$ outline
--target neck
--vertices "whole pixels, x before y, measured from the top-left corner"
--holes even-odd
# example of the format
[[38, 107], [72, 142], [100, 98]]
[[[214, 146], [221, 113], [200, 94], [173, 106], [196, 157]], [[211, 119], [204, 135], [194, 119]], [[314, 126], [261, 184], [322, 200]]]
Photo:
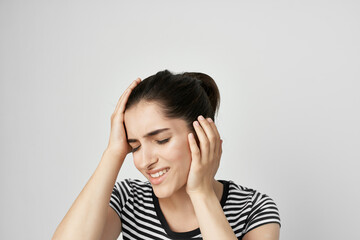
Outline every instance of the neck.
[[[185, 185], [176, 192], [169, 197], [167, 198], [162, 198], [158, 199], [160, 204], [161, 208], [165, 208], [169, 210], [178, 211], [189, 211], [194, 212], [194, 210], [190, 198], [186, 191], [186, 185]], [[219, 182], [214, 179], [213, 182], [213, 188], [219, 202], [220, 202], [223, 192], [223, 184]]]
[[186, 209], [186, 211], [193, 211], [191, 201], [189, 196], [186, 191], [186, 186], [184, 186], [181, 188], [169, 197], [165, 198], [159, 198], [159, 203], [162, 209], [166, 208], [167, 209], [173, 211], [177, 211], [181, 210], [182, 211]]

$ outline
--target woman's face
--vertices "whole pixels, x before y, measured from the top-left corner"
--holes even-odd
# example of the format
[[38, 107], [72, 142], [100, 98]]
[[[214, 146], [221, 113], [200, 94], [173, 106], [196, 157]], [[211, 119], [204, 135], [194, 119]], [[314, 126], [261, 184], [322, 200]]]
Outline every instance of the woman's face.
[[133, 150], [133, 157], [135, 166], [151, 183], [155, 193], [158, 198], [167, 198], [180, 189], [186, 184], [191, 161], [191, 155], [187, 136], [190, 131], [184, 119], [172, 119], [166, 118], [157, 104], [153, 102], [141, 101], [125, 111], [125, 125], [128, 137], [128, 141]]

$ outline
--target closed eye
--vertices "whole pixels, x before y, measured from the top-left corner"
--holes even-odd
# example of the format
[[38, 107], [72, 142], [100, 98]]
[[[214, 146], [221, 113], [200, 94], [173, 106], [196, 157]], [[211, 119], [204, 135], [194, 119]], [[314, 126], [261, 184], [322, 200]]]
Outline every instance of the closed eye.
[[139, 145], [138, 147], [132, 148], [131, 152], [133, 153], [137, 151], [140, 147]]
[[166, 138], [168, 139], [159, 140], [155, 141], [159, 144], [163, 144], [167, 143], [170, 139], [171, 138]]
[[[166, 143], [169, 142], [170, 138], [166, 138], [168, 139], [158, 140], [156, 140], [157, 143], [161, 145]], [[140, 147], [142, 145], [137, 146], [139, 147], [132, 148], [131, 152], [133, 153], [137, 151]]]

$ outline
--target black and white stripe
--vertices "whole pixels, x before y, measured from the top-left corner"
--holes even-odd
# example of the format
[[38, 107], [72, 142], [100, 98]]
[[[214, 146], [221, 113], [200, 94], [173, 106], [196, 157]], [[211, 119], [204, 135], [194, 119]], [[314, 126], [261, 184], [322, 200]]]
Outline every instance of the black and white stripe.
[[[152, 190], [150, 182], [143, 182], [139, 180], [127, 179], [126, 180], [118, 182], [114, 186], [110, 201], [110, 206], [114, 209], [121, 219], [123, 240], [133, 239], [201, 239], [201, 234], [199, 229], [184, 233], [178, 233], [171, 231], [162, 213], [157, 199]], [[239, 240], [244, 234], [257, 227], [267, 223], [280, 223], [279, 213], [276, 205], [270, 197], [255, 190], [238, 185], [231, 181], [226, 181], [220, 180], [224, 185], [224, 190], [221, 202], [225, 215]]]

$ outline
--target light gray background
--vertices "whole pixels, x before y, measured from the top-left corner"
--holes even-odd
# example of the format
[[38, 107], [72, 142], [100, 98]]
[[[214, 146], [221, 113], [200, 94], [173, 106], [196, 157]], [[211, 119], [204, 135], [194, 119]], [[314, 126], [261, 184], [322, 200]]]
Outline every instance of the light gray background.
[[[122, 92], [130, 82], [138, 77], [144, 78], [166, 68], [175, 72], [198, 71], [209, 73], [217, 82], [221, 91], [222, 101], [217, 122], [224, 141], [223, 156], [217, 179], [231, 179], [240, 184], [257, 189], [271, 196], [279, 207], [282, 222], [281, 239], [360, 239], [357, 229], [360, 215], [359, 200], [360, 120], [359, 108], [360, 24], [360, 1], [150, 1], [2, 1], [0, 3], [0, 65], [1, 157], [0, 239], [49, 239], [95, 169], [107, 144], [110, 131], [110, 117]], [[129, 156], [117, 179], [130, 177], [145, 179], [137, 172]]]

